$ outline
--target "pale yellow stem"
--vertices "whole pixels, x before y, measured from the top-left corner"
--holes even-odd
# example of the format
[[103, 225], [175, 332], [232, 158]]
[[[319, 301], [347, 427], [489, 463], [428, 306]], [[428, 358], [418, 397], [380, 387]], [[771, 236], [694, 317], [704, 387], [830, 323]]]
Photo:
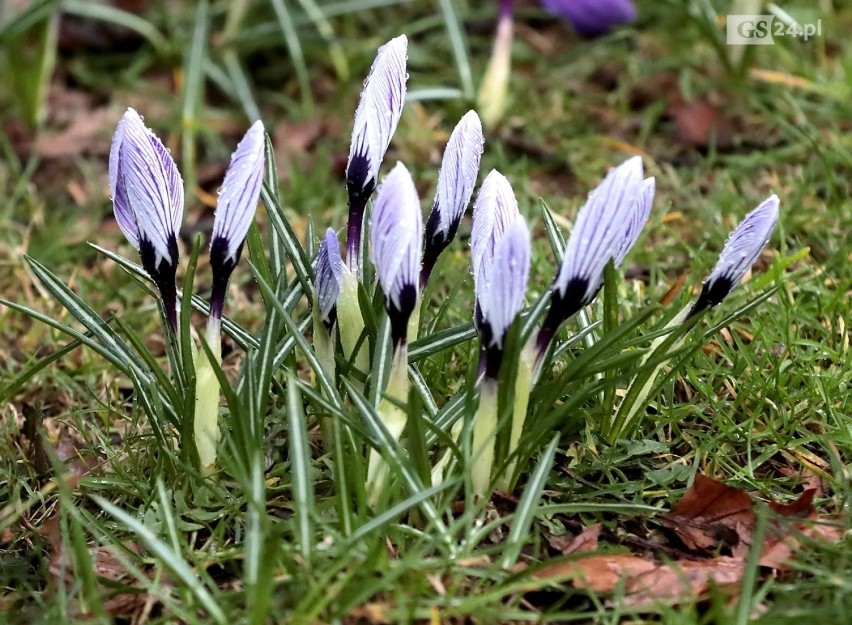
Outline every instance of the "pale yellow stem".
[[356, 276], [344, 265], [342, 273], [342, 281], [340, 294], [338, 298], [337, 311], [339, 332], [344, 356], [348, 361], [352, 360], [355, 368], [366, 375], [369, 369], [368, 343], [363, 341], [353, 361], [352, 354], [365, 327], [358, 299], [358, 282]]
[[[213, 366], [208, 358], [206, 351], [202, 350], [196, 352], [195, 368], [196, 372], [196, 385], [194, 427], [194, 437], [202, 473], [208, 475], [215, 471], [220, 433], [218, 420], [219, 414], [220, 385]], [[205, 338], [217, 365], [221, 365], [221, 349], [220, 324], [219, 320], [209, 319]]]
[[[509, 457], [517, 450], [527, 416], [529, 400], [535, 374], [537, 353], [534, 336], [520, 353], [516, 378], [513, 407], [513, 413], [508, 450]], [[516, 460], [512, 459], [505, 472], [500, 476], [497, 484], [499, 488], [508, 491], [511, 486], [511, 481], [516, 465]]]
[[[378, 408], [378, 415], [394, 441], [398, 442], [405, 428], [407, 417], [406, 411], [398, 406], [397, 402], [405, 404], [408, 398], [409, 386], [407, 363], [407, 345], [403, 342], [395, 351], [387, 387]], [[368, 503], [373, 507], [377, 504], [387, 480], [388, 472], [388, 466], [379, 451], [371, 448], [369, 455], [367, 482]]]
[[471, 449], [472, 454], [471, 463], [471, 478], [474, 496], [486, 497], [491, 480], [498, 415], [497, 381], [486, 379], [481, 386], [479, 404], [474, 418], [472, 444]]

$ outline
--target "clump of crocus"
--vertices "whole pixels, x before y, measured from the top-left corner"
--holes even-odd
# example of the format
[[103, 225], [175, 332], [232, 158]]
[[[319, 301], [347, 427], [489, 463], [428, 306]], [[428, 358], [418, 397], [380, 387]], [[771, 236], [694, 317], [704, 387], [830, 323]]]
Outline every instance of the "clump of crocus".
[[[562, 262], [551, 289], [551, 300], [549, 309], [542, 326], [521, 352], [515, 388], [515, 400], [508, 452], [512, 454], [517, 448], [525, 423], [530, 393], [551, 342], [562, 324], [592, 302], [602, 286], [606, 264], [612, 262], [616, 268], [620, 267], [648, 219], [653, 201], [655, 186], [654, 178], [643, 179], [643, 169], [640, 157], [633, 157], [611, 170], [597, 188], [589, 194], [587, 201], [578, 214], [566, 245]], [[514, 470], [513, 462], [501, 479], [501, 486], [508, 487]]]
[[569, 21], [580, 34], [591, 37], [605, 34], [618, 25], [633, 22], [636, 18], [636, 9], [631, 0], [542, 0], [542, 5], [551, 12]]
[[172, 333], [177, 334], [177, 305], [176, 272], [179, 258], [177, 236], [182, 220], [184, 204], [183, 182], [176, 165], [168, 151], [156, 135], [146, 127], [142, 119], [131, 107], [120, 120], [114, 134], [109, 157], [109, 181], [116, 220], [126, 238], [140, 254], [143, 266], [159, 290], [168, 324]]
[[[379, 285], [385, 297], [385, 306], [390, 324], [393, 355], [393, 359], [388, 381], [378, 411], [379, 416], [394, 440], [399, 440], [407, 420], [406, 412], [397, 404], [406, 402], [409, 390], [407, 349], [409, 320], [418, 302], [420, 287], [420, 261], [422, 254], [423, 223], [418, 195], [412, 178], [403, 164], [398, 163], [385, 178], [377, 193], [372, 215], [370, 232], [373, 261], [376, 268]], [[378, 451], [370, 450], [367, 485], [371, 503], [376, 504], [386, 479], [387, 467]]]
[[[664, 327], [668, 330], [675, 330], [697, 314], [721, 303], [742, 280], [755, 262], [768, 242], [778, 222], [780, 201], [774, 193], [747, 215], [729, 237], [712, 271], [704, 282], [700, 295], [694, 304], [687, 305]], [[674, 352], [681, 346], [685, 338], [685, 334], [670, 345], [666, 344], [667, 335], [662, 335], [654, 340], [642, 360], [642, 366], [652, 357], [663, 357], [657, 366], [647, 375], [641, 387], [630, 393], [618, 409], [612, 429], [605, 435], [613, 441], [638, 427], [639, 412], [654, 385], [658, 375], [667, 361], [665, 356]]]
[[507, 333], [522, 306], [527, 286], [530, 262], [530, 236], [525, 222], [519, 214], [514, 194], [508, 180], [498, 172], [492, 171], [483, 182], [474, 207], [471, 241], [475, 297], [474, 321], [479, 335], [482, 354], [479, 404], [474, 419], [471, 449], [471, 478], [474, 495], [486, 496], [491, 481], [498, 413], [498, 380]]
[[[210, 261], [212, 273], [212, 289], [206, 333], [206, 341], [218, 367], [221, 363], [221, 323], [229, 279], [240, 257], [243, 245], [257, 208], [263, 178], [265, 142], [263, 124], [258, 120], [249, 129], [233, 154], [219, 194], [214, 220], [210, 251]], [[219, 438], [218, 411], [220, 388], [214, 369], [204, 351], [199, 351], [196, 362], [196, 405], [194, 427], [195, 440], [202, 471], [209, 472], [215, 468]]]
[[[175, 279], [178, 262], [177, 234], [182, 220], [184, 198], [180, 173], [165, 147], [145, 125], [135, 110], [129, 108], [116, 127], [109, 158], [109, 178], [116, 218], [121, 230], [140, 254], [143, 266], [159, 289], [171, 333], [177, 334], [177, 295]], [[233, 155], [220, 191], [214, 222], [210, 250], [210, 261], [212, 272], [212, 291], [205, 339], [218, 366], [221, 361], [221, 324], [228, 281], [239, 259], [244, 241], [255, 214], [263, 178], [265, 141], [262, 123], [258, 121], [246, 133]], [[201, 470], [209, 473], [215, 466], [219, 433], [218, 420], [219, 382], [205, 351], [197, 352], [195, 364], [196, 378], [194, 421], [194, 436]]]
[[403, 34], [380, 47], [366, 80], [356, 111], [346, 175], [348, 199], [347, 257], [341, 276], [341, 285], [337, 308], [340, 337], [344, 356], [352, 361], [356, 369], [366, 374], [369, 367], [368, 354], [364, 345], [355, 351], [364, 328], [358, 297], [358, 278], [360, 267], [361, 237], [365, 208], [376, 186], [382, 161], [399, 121], [406, 94], [406, 69], [407, 39]]

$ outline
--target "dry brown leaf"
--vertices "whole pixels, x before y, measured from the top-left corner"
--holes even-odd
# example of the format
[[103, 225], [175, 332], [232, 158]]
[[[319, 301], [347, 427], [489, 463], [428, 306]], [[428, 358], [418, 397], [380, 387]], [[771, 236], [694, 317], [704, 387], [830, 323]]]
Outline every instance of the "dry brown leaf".
[[534, 577], [538, 579], [570, 580], [575, 587], [587, 589], [597, 592], [609, 592], [615, 589], [620, 581], [631, 579], [654, 570], [659, 565], [652, 560], [629, 554], [608, 554], [604, 555], [592, 555], [576, 559], [560, 561], [548, 565], [535, 572]]
[[[660, 602], [670, 604], [703, 599], [712, 587], [736, 592], [743, 577], [756, 522], [753, 499], [744, 491], [698, 474], [692, 486], [670, 512], [661, 516], [664, 525], [671, 527], [684, 544], [694, 551], [701, 552], [724, 545], [733, 545], [732, 555], [700, 560], [687, 554], [672, 561], [663, 562], [651, 556], [628, 553], [594, 554], [579, 558], [563, 559], [547, 564], [532, 575], [537, 579], [557, 582], [568, 581], [577, 588], [608, 594], [622, 587], [625, 594], [623, 606], [646, 608]], [[769, 506], [774, 514], [762, 545], [760, 566], [781, 571], [789, 570], [791, 557], [809, 540], [838, 541], [844, 536], [842, 528], [821, 522], [813, 505], [815, 490], [807, 490], [793, 503], [785, 504], [771, 502]], [[579, 553], [597, 548], [601, 525], [592, 525], [560, 547], [564, 553]], [[665, 551], [662, 544], [652, 551]]]
[[844, 530], [838, 526], [821, 523], [815, 519], [813, 523], [801, 528], [780, 539], [772, 542], [768, 541], [765, 545], [759, 562], [761, 566], [781, 571], [790, 570], [792, 557], [802, 546], [806, 540], [819, 540], [829, 542], [838, 542], [844, 537]]
[[598, 542], [602, 527], [601, 523], [597, 523], [587, 527], [579, 534], [573, 537], [569, 543], [562, 548], [562, 554], [566, 554], [589, 552], [598, 548]]
[[743, 544], [747, 545], [746, 537], [750, 538], [755, 521], [752, 498], [740, 489], [726, 485], [718, 481], [699, 474], [695, 478], [692, 486], [671, 511], [661, 516], [661, 522], [672, 529], [688, 548], [699, 550], [714, 549], [721, 544], [736, 547]]
[[689, 103], [683, 103], [672, 106], [670, 112], [676, 123], [680, 140], [688, 145], [701, 148], [707, 147], [712, 144], [719, 148], [729, 148], [733, 145], [736, 132], [736, 124], [720, 108], [702, 100]]

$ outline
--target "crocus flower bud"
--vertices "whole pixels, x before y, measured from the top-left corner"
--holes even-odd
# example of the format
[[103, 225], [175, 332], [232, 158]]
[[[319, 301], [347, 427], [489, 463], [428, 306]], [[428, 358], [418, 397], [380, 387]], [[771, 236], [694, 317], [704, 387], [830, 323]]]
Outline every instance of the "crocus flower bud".
[[699, 297], [689, 313], [687, 318], [705, 309], [719, 304], [740, 282], [755, 262], [770, 238], [779, 218], [779, 198], [773, 194], [747, 215], [739, 225], [730, 235], [712, 271], [704, 283]]
[[386, 298], [386, 307], [390, 318], [394, 345], [406, 342], [408, 321], [417, 303], [419, 295], [419, 281], [423, 231], [422, 217], [416, 189], [410, 174], [403, 164], [398, 163], [386, 177], [378, 191], [373, 210], [371, 228], [371, 245], [379, 283]]
[[401, 115], [406, 93], [406, 81], [407, 37], [401, 35], [379, 48], [365, 83], [356, 111], [346, 175], [347, 190], [349, 199], [349, 217], [347, 241], [347, 264], [351, 271], [357, 275], [363, 215], [366, 204], [375, 189], [381, 164]]
[[451, 135], [444, 152], [437, 188], [432, 210], [425, 226], [425, 238], [423, 264], [420, 281], [421, 287], [425, 285], [436, 261], [439, 256], [456, 235], [460, 221], [470, 201], [477, 178], [484, 142], [481, 123], [477, 114], [470, 110], [458, 123]]
[[616, 25], [632, 22], [636, 19], [636, 10], [631, 0], [542, 0], [543, 7], [569, 21], [580, 34], [591, 37], [607, 33]]
[[654, 185], [653, 179], [643, 180], [643, 169], [640, 157], [633, 157], [610, 171], [600, 185], [590, 193], [586, 203], [579, 212], [565, 248], [562, 264], [553, 284], [551, 305], [538, 338], [540, 349], [544, 350], [561, 324], [591, 302], [602, 286], [605, 266], [611, 260], [618, 266], [637, 239], [648, 217], [653, 199]]
[[250, 128], [240, 142], [232, 156], [219, 194], [213, 227], [210, 254], [210, 260], [213, 278], [210, 317], [218, 329], [218, 323], [221, 319], [228, 282], [232, 272], [240, 257], [243, 245], [257, 208], [264, 172], [264, 160], [265, 144], [263, 123], [257, 120]]
[[[487, 282], [484, 273], [491, 263], [495, 250], [497, 241], [501, 238], [507, 227], [512, 224], [519, 215], [517, 202], [510, 184], [506, 177], [493, 169], [486, 177], [481, 186], [473, 210], [473, 222], [471, 236], [471, 256], [473, 273], [475, 284], [484, 286]], [[479, 313], [476, 311], [474, 319], [478, 326]], [[479, 293], [477, 289], [477, 311], [479, 308]]]
[[338, 239], [334, 231], [330, 227], [320, 243], [316, 265], [316, 294], [320, 318], [326, 329], [330, 332], [336, 320], [337, 314], [337, 301], [341, 290], [343, 266]]
[[[248, 130], [233, 154], [220, 189], [214, 221], [210, 252], [212, 275], [212, 293], [206, 333], [206, 341], [218, 366], [221, 362], [221, 347], [220, 328], [228, 281], [240, 257], [244, 242], [255, 214], [263, 180], [265, 144], [263, 124], [258, 120]], [[199, 352], [195, 365], [196, 373], [196, 402], [193, 427], [200, 466], [204, 474], [215, 470], [220, 431], [218, 421], [220, 386], [213, 366], [205, 352]]]
[[471, 242], [473, 253], [475, 292], [476, 301], [475, 320], [484, 352], [485, 377], [496, 379], [502, 358], [503, 343], [508, 329], [521, 308], [527, 284], [530, 261], [530, 236], [525, 223], [518, 212], [514, 195], [508, 181], [500, 173], [492, 172], [484, 182], [474, 209], [474, 224]]
[[159, 289], [172, 331], [177, 330], [177, 300], [175, 278], [178, 261], [177, 234], [182, 220], [184, 203], [183, 182], [179, 172], [167, 149], [151, 130], [146, 127], [142, 119], [134, 109], [130, 108], [121, 119], [114, 134], [109, 157], [109, 180], [115, 215], [119, 226], [130, 243], [139, 251], [143, 266]]

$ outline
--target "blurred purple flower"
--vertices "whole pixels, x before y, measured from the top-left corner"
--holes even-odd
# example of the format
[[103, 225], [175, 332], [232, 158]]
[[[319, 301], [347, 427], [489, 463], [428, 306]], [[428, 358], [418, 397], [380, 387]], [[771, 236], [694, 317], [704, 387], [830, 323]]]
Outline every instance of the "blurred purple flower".
[[730, 235], [713, 269], [704, 284], [699, 297], [688, 316], [692, 316], [704, 309], [717, 305], [737, 286], [755, 262], [768, 241], [778, 221], [780, 201], [774, 193], [747, 215], [739, 225]]
[[544, 7], [551, 12], [569, 21], [580, 34], [591, 37], [607, 33], [616, 25], [632, 22], [636, 19], [636, 10], [631, 0], [541, 0]]

